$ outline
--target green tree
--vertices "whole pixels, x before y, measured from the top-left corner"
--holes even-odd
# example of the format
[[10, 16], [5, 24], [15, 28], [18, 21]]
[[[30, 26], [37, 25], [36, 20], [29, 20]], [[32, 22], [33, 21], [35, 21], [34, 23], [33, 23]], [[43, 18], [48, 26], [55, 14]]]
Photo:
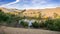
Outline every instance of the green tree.
[[36, 22], [32, 23], [32, 26], [35, 28], [39, 28], [40, 26], [40, 24]]
[[48, 19], [47, 21], [46, 19], [45, 26], [46, 28], [50, 30], [59, 31], [60, 31], [60, 19]]
[[5, 23], [6, 23], [6, 22], [9, 18], [1, 9], [0, 11], [0, 23], [1, 25]]
[[23, 21], [21, 21], [20, 25], [22, 25], [24, 27], [28, 27], [28, 23]]

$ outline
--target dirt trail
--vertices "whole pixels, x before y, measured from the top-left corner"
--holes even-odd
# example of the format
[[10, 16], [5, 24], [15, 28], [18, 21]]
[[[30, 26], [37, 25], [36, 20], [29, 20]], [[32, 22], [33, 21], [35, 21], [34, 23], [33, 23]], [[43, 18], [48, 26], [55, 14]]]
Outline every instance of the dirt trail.
[[18, 28], [6, 27], [4, 30], [5, 33], [8, 34], [60, 34], [60, 32], [52, 31], [39, 29], [30, 29]]

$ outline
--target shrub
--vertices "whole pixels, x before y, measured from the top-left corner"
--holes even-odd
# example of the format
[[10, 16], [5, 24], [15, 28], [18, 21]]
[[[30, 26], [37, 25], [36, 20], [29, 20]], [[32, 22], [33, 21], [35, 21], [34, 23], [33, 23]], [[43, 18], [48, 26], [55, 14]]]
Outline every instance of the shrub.
[[21, 21], [20, 25], [22, 25], [24, 27], [28, 27], [28, 23], [23, 21]]
[[60, 19], [56, 19], [54, 20], [53, 29], [59, 31], [60, 31]]
[[46, 20], [45, 25], [46, 28], [50, 30], [59, 31], [60, 31], [60, 19], [56, 19], [52, 20], [53, 19], [49, 20], [50, 19]]
[[39, 28], [40, 24], [39, 26], [39, 23], [35, 22], [33, 24], [32, 22], [32, 26], [35, 28]]
[[48, 29], [48, 26], [53, 25], [53, 20], [49, 19], [45, 21], [45, 25]]
[[41, 22], [40, 25], [41, 28], [44, 28], [46, 26], [43, 24], [46, 24]]

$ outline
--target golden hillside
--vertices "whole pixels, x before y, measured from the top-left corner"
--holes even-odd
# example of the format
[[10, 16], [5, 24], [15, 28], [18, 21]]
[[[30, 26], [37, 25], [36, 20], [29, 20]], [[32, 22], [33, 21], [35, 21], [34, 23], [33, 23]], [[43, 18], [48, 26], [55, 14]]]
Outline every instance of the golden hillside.
[[34, 16], [38, 17], [39, 15], [39, 13], [41, 13], [43, 17], [43, 18], [50, 17], [54, 17], [54, 13], [55, 13], [60, 16], [60, 7], [56, 7], [58, 8], [53, 8], [41, 9], [29, 9], [24, 12], [23, 13], [24, 16], [34, 17]]
[[39, 17], [40, 11], [38, 10], [28, 9], [30, 10], [27, 10], [24, 12], [23, 13], [24, 16], [31, 17]]
[[23, 10], [14, 9], [11, 9], [0, 7], [0, 11], [1, 10], [5, 13], [15, 14], [16, 15], [21, 14], [19, 13]]
[[60, 7], [54, 8], [41, 9], [28, 9], [24, 11], [24, 10], [12, 9], [2, 8], [1, 6], [0, 10], [1, 10], [5, 13], [9, 13], [13, 14], [18, 15], [21, 13], [21, 15], [28, 17], [39, 17], [39, 16], [41, 12], [42, 18], [50, 17], [54, 17], [54, 13], [55, 13], [60, 16]]
[[60, 16], [60, 8], [52, 8], [48, 9], [42, 9], [41, 12], [42, 14], [48, 17], [54, 17], [54, 13], [55, 13]]

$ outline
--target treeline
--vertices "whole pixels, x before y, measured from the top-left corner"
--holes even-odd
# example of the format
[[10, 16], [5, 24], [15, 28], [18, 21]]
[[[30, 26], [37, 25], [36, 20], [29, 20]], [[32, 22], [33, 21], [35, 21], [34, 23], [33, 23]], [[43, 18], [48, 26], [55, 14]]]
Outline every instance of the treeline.
[[[31, 26], [29, 27], [32, 28], [40, 28], [50, 30], [56, 31], [60, 31], [60, 18], [58, 19], [52, 19], [48, 18], [45, 22], [42, 21], [41, 23], [37, 22], [38, 21], [33, 22]], [[27, 27], [28, 29], [29, 26], [27, 22], [22, 21], [20, 24], [21, 25], [24, 27]]]
[[0, 25], [12, 26], [14, 26], [19, 22], [17, 21], [21, 19], [18, 15], [14, 15], [9, 13], [4, 13], [1, 9], [0, 12]]

